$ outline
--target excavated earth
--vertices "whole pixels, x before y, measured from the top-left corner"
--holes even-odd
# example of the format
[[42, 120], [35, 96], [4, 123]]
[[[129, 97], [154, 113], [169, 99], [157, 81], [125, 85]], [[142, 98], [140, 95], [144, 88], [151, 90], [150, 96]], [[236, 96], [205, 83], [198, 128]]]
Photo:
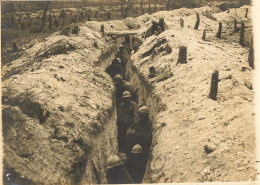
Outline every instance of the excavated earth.
[[[136, 37], [142, 38], [144, 31], [151, 25], [151, 21], [163, 17], [169, 29], [159, 35], [148, 37], [132, 56], [126, 70], [131, 82], [138, 88], [139, 105], [147, 104], [151, 110], [151, 118], [153, 122], [153, 139], [143, 183], [172, 182], [223, 181], [240, 181], [255, 180], [255, 150], [254, 101], [254, 90], [252, 86], [253, 73], [247, 62], [249, 48], [238, 45], [239, 33], [233, 33], [233, 23], [234, 17], [239, 22], [244, 19], [246, 26], [246, 45], [250, 40], [252, 29], [250, 16], [251, 6], [244, 6], [238, 9], [231, 9], [229, 13], [208, 7], [193, 9], [184, 8], [172, 11], [158, 12], [151, 15], [146, 14], [141, 17], [103, 23], [94, 21], [80, 24], [78, 34], [65, 34], [71, 27], [61, 33], [56, 33], [28, 49], [26, 54], [8, 65], [2, 66], [2, 100], [4, 151], [4, 162], [6, 170], [33, 184], [85, 184], [106, 183], [105, 170], [105, 161], [110, 155], [118, 152], [114, 89], [112, 81], [104, 69], [109, 65], [115, 55], [116, 45], [112, 38], [100, 34], [100, 25], [104, 24], [106, 32], [119, 31], [127, 32], [134, 28], [137, 33]], [[220, 78], [217, 102], [208, 98], [211, 76], [213, 70], [219, 70]], [[179, 48], [182, 44], [188, 47], [188, 63], [176, 65]], [[220, 40], [215, 37], [220, 20], [223, 24], [223, 38]], [[193, 30], [196, 20], [196, 11], [200, 14], [201, 23], [198, 30]], [[156, 77], [148, 79], [149, 69], [152, 65], [156, 70]], [[203, 29], [207, 29], [206, 41], [201, 40]], [[178, 20], [182, 17], [185, 23], [184, 28], [180, 28]], [[246, 8], [249, 8], [249, 18], [244, 18]], [[209, 148], [211, 152], [205, 152], [205, 148]]]

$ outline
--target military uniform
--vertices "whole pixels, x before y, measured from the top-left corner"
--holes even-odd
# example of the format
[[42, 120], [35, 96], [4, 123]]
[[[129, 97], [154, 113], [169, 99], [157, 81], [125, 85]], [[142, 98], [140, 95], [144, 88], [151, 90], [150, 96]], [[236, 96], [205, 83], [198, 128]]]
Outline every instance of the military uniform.
[[[130, 100], [126, 100], [130, 102], [127, 102], [123, 100], [123, 103], [120, 104], [117, 109], [117, 116], [118, 132], [118, 136], [119, 150], [122, 151], [122, 150], [125, 151], [127, 150], [127, 144], [125, 138], [127, 129], [132, 125], [136, 123], [138, 119], [138, 107], [136, 103]], [[131, 94], [129, 92], [125, 91], [123, 94], [123, 98], [131, 98]]]
[[143, 153], [142, 148], [141, 146], [137, 144], [138, 145], [133, 146], [132, 149], [131, 153], [129, 154], [128, 155], [125, 166], [131, 176], [134, 183], [142, 183], [142, 180], [145, 173], [146, 167], [146, 163], [147, 161]]
[[118, 74], [122, 75], [124, 74], [124, 70], [123, 70], [122, 66], [117, 59], [114, 59], [112, 62], [112, 64], [106, 68], [106, 72], [113, 78], [116, 77], [114, 76]]
[[108, 184], [130, 184], [134, 183], [129, 173], [125, 167], [122, 161], [118, 156], [114, 155], [113, 155], [109, 157], [106, 163], [107, 168], [107, 172], [106, 175]]

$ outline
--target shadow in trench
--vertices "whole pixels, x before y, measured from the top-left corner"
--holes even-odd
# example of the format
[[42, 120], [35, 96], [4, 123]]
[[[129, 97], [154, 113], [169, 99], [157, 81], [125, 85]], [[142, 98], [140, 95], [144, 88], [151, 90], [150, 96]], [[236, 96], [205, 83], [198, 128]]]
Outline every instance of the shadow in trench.
[[125, 73], [126, 69], [126, 65], [130, 58], [131, 49], [130, 44], [129, 37], [126, 36], [125, 39], [119, 47], [119, 49], [116, 54], [117, 58], [112, 61], [111, 65], [107, 67], [106, 71], [111, 77], [115, 86], [115, 90], [117, 113], [118, 138], [119, 154], [110, 157], [107, 161], [107, 179], [109, 184], [118, 184], [141, 183], [145, 173], [147, 161], [149, 156], [150, 149], [152, 138], [152, 124], [149, 118], [149, 108], [144, 105], [138, 105], [138, 89], [131, 84], [126, 78]]
[[19, 175], [19, 174], [16, 173], [14, 169], [5, 167], [4, 170], [3, 177], [3, 181], [4, 185], [26, 185], [24, 184], [29, 185], [35, 185], [35, 183], [31, 181], [31, 180]]

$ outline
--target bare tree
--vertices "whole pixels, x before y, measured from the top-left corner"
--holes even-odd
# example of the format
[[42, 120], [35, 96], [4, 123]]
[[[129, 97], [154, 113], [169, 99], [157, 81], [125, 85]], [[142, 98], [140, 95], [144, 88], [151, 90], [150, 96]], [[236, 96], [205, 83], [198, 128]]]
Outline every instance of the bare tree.
[[150, 14], [151, 8], [151, 2], [152, 1], [148, 0], [149, 5], [148, 6], [148, 10]]
[[141, 2], [141, 6], [142, 16], [144, 13], [143, 4], [143, 0], [141, 0], [140, 4]]
[[123, 10], [124, 0], [121, 0], [121, 17], [123, 17]]
[[47, 1], [45, 6], [44, 13], [42, 19], [42, 23], [40, 31], [41, 30], [42, 31], [44, 26], [46, 15], [50, 1]]

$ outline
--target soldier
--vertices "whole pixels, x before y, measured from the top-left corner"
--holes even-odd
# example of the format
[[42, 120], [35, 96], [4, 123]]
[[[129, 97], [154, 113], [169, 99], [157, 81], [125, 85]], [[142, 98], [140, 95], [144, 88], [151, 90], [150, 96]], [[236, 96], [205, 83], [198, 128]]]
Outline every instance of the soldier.
[[118, 74], [123, 75], [124, 73], [124, 71], [122, 67], [122, 64], [120, 64], [121, 61], [117, 59], [114, 59], [112, 62], [112, 64], [106, 68], [106, 72], [113, 78], [116, 77], [114, 76]]
[[133, 37], [132, 41], [133, 43], [133, 48], [134, 52], [138, 52], [137, 51], [142, 44], [143, 42], [141, 38], [137, 37]]
[[54, 24], [57, 28], [59, 25], [58, 19], [55, 17]]
[[158, 28], [158, 34], [162, 33], [163, 32], [168, 29], [168, 26], [165, 24], [164, 19], [165, 18], [161, 18], [159, 19]]
[[129, 91], [125, 91], [122, 96], [122, 103], [118, 106], [117, 111], [117, 117], [118, 133], [118, 137], [119, 151], [126, 151], [127, 149], [127, 145], [125, 142], [125, 138], [126, 132], [129, 127], [129, 126], [133, 125], [137, 122], [138, 116], [138, 107], [136, 103], [132, 101], [131, 100], [131, 94]]
[[137, 88], [136, 88], [129, 82], [125, 80], [123, 80], [122, 76], [118, 74], [117, 74], [114, 79], [116, 90], [116, 95], [117, 105], [119, 105], [122, 101], [122, 95], [124, 91], [129, 91], [131, 93], [132, 101], [137, 101]]
[[133, 184], [133, 180], [132, 179], [125, 167], [121, 159], [116, 155], [111, 155], [106, 162], [107, 174], [106, 172], [107, 182], [109, 184], [129, 184], [129, 183]]
[[131, 54], [132, 49], [133, 50], [131, 45], [130, 36], [129, 35], [125, 35], [125, 39], [122, 43], [122, 44], [127, 52], [129, 53], [127, 54]]
[[148, 157], [150, 149], [152, 138], [152, 124], [149, 118], [149, 110], [146, 106], [142, 106], [139, 110], [140, 116], [140, 120], [136, 126], [135, 128], [134, 135], [134, 142], [139, 144], [142, 146], [143, 150], [145, 156]]
[[138, 144], [136, 144], [136, 145], [132, 147], [131, 153], [128, 155], [125, 166], [132, 178], [135, 184], [136, 183], [142, 183], [142, 179], [144, 175], [146, 167], [146, 160], [144, 156], [142, 147]]
[[120, 45], [118, 50], [116, 54], [116, 57], [120, 59], [122, 62], [122, 66], [124, 70], [124, 74], [126, 71], [126, 66], [128, 62], [128, 61], [130, 58], [130, 56], [127, 51], [126, 51], [124, 46], [122, 45]]
[[158, 23], [156, 21], [152, 21], [152, 26], [146, 31], [145, 35], [145, 39], [153, 35], [155, 35], [153, 34], [157, 31], [158, 33]]

